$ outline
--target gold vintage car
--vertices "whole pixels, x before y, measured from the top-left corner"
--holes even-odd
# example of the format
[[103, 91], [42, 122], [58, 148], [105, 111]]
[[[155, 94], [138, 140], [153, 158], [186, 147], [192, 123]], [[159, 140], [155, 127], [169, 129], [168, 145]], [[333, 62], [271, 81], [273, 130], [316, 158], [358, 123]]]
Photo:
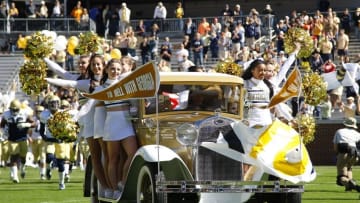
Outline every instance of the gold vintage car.
[[[202, 146], [202, 143], [211, 142], [216, 143], [220, 133], [230, 130], [229, 126], [232, 122], [243, 119], [243, 99], [244, 95], [242, 78], [221, 73], [177, 72], [160, 72], [160, 86], [156, 97], [137, 100], [136, 108], [132, 108], [131, 113], [139, 144], [139, 148], [131, 164], [124, 190], [121, 199], [117, 202], [147, 202], [151, 203], [160, 202], [166, 202], [170, 203], [177, 202], [240, 202], [251, 201], [250, 197], [256, 192], [274, 191], [281, 192], [280, 182], [276, 181], [273, 188], [247, 186], [261, 183], [247, 183], [243, 181], [243, 163], [225, 156]], [[87, 169], [85, 185], [85, 196], [92, 195], [95, 200], [101, 202], [114, 202], [114, 200], [97, 198], [96, 180], [92, 174], [91, 169]], [[292, 188], [292, 192], [302, 192], [302, 187], [298, 190]], [[300, 202], [292, 200], [283, 202]]]

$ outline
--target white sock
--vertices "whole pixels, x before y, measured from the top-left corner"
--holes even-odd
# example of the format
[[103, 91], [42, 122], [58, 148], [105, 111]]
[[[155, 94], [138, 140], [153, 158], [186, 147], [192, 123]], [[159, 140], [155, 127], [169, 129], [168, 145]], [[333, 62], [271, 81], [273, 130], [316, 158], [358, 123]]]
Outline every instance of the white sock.
[[18, 170], [17, 166], [12, 166], [11, 169], [11, 174], [13, 179], [18, 179], [18, 175], [17, 172], [18, 174]]
[[39, 169], [40, 175], [44, 175], [46, 171], [46, 168], [44, 167], [39, 167]]
[[64, 172], [65, 174], [69, 174], [69, 165], [70, 164], [66, 163], [64, 165]]
[[64, 184], [64, 179], [65, 173], [63, 172], [59, 172], [59, 184]]

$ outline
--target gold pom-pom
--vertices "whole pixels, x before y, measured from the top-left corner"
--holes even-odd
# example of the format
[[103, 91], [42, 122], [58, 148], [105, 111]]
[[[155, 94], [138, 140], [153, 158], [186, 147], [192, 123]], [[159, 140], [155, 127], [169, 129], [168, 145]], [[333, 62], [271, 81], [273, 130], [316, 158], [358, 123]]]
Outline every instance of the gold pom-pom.
[[99, 48], [102, 43], [102, 39], [95, 33], [90, 31], [88, 32], [79, 34], [79, 41], [78, 45], [75, 49], [75, 53], [81, 55], [89, 55], [89, 54], [97, 52]]
[[307, 144], [311, 142], [315, 139], [315, 133], [316, 129], [315, 120], [313, 116], [308, 114], [299, 114], [297, 117], [298, 130], [301, 136], [302, 136], [303, 142], [305, 144]]
[[218, 63], [215, 69], [216, 72], [228, 74], [236, 76], [240, 76], [243, 72], [243, 67], [236, 63], [234, 61], [232, 58], [228, 58], [223, 61], [218, 62]]
[[324, 80], [318, 73], [314, 73], [313, 71], [310, 71], [305, 73], [302, 79], [302, 89], [304, 97], [304, 102], [311, 105], [315, 106], [325, 101], [327, 97], [327, 86]]
[[303, 69], [308, 72], [309, 71], [311, 70], [311, 66], [309, 62], [307, 61], [301, 61], [300, 65], [302, 69]]
[[55, 138], [64, 142], [72, 142], [76, 141], [77, 137], [77, 135], [79, 132], [79, 127], [76, 123], [72, 118], [72, 115], [67, 111], [57, 111], [48, 121], [48, 126], [49, 130], [54, 137]]
[[46, 35], [40, 32], [36, 32], [30, 36], [26, 41], [24, 52], [25, 57], [34, 59], [35, 58], [42, 58], [47, 57], [52, 53], [54, 44], [53, 40], [50, 36], [46, 36]]
[[301, 28], [294, 27], [289, 29], [285, 35], [284, 40], [285, 53], [292, 53], [296, 48], [295, 42], [297, 42], [301, 44], [301, 48], [298, 54], [297, 55], [298, 58], [308, 58], [312, 53], [314, 49], [313, 41], [311, 37], [308, 32]]
[[41, 93], [41, 91], [47, 87], [47, 83], [45, 79], [46, 75], [47, 67], [46, 63], [41, 59], [33, 59], [31, 60], [25, 61], [25, 62], [20, 68], [19, 74], [19, 78], [21, 85], [21, 89], [28, 95], [37, 95]]

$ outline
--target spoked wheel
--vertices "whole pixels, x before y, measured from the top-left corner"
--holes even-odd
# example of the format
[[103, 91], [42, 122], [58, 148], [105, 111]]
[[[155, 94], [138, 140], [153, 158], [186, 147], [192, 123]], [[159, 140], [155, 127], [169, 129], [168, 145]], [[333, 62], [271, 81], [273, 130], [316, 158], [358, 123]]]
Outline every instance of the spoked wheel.
[[156, 198], [155, 181], [155, 176], [153, 167], [149, 165], [144, 165], [140, 170], [138, 177], [137, 184], [137, 194], [136, 192], [137, 203], [155, 203]]

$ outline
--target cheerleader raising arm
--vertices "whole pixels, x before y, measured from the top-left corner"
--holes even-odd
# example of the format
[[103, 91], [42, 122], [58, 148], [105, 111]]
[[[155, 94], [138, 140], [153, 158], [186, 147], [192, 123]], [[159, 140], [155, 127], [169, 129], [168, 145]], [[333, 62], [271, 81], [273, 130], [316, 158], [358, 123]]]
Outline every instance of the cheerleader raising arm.
[[62, 87], [67, 88], [75, 88], [81, 91], [85, 92], [89, 92], [89, 89], [91, 84], [90, 80], [86, 79], [87, 80], [69, 80], [59, 79], [49, 78], [45, 78], [48, 83], [53, 85]]
[[58, 76], [67, 80], [76, 80], [79, 76], [80, 75], [75, 75], [70, 73], [64, 69], [55, 62], [51, 60], [48, 58], [44, 58], [44, 60], [47, 64], [49, 69], [54, 72]]

